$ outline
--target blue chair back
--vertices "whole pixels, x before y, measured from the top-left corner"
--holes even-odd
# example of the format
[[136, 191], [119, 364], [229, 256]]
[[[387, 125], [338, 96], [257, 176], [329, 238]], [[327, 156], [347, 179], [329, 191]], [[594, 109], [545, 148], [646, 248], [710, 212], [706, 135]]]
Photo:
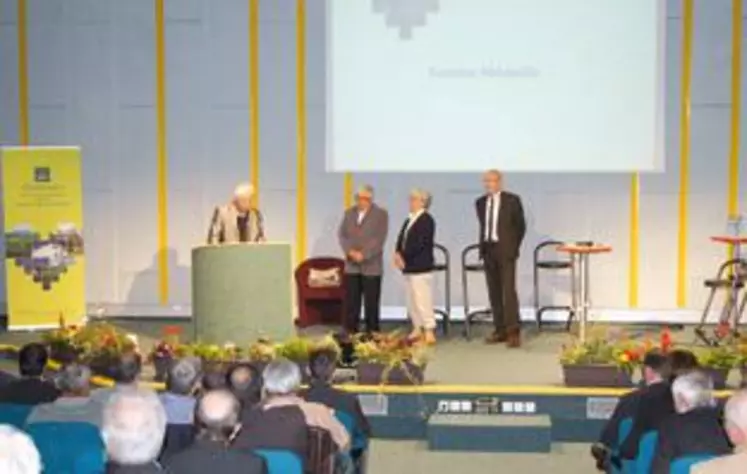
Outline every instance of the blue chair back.
[[673, 461], [670, 465], [670, 474], [688, 474], [691, 472], [691, 468], [696, 464], [710, 460], [717, 456], [711, 455], [694, 455], [679, 458]]
[[26, 421], [34, 406], [30, 405], [25, 405], [5, 403], [0, 403], [0, 424], [4, 424], [11, 425], [22, 430], [25, 425]]
[[654, 431], [651, 431], [644, 434], [639, 443], [638, 454], [636, 459], [635, 474], [650, 474], [656, 449], [658, 442], [658, 432]]
[[351, 438], [351, 450], [365, 450], [368, 446], [368, 438], [362, 428], [358, 426], [355, 417], [349, 413], [335, 409], [334, 414], [338, 421], [345, 427]]
[[75, 422], [40, 422], [29, 424], [25, 429], [34, 441], [40, 453], [45, 473], [56, 474], [100, 474], [105, 471], [105, 448], [98, 428], [92, 424]]
[[298, 455], [288, 450], [272, 449], [257, 449], [253, 451], [265, 460], [268, 474], [303, 474], [303, 463]]

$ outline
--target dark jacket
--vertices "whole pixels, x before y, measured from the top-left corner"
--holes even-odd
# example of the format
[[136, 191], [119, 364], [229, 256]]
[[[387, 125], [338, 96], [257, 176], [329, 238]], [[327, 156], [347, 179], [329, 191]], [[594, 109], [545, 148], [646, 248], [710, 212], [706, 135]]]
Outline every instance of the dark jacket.
[[319, 403], [328, 407], [336, 411], [344, 412], [355, 418], [357, 425], [363, 432], [366, 436], [370, 436], [370, 426], [367, 419], [363, 413], [358, 397], [354, 394], [337, 389], [326, 383], [314, 379], [303, 395], [307, 401]]
[[10, 383], [16, 380], [17, 380], [17, 378], [11, 374], [4, 371], [0, 371], [0, 388], [7, 386]]
[[629, 435], [622, 444], [620, 450], [620, 457], [631, 460], [636, 458], [638, 451], [638, 446], [641, 439], [647, 432], [657, 430], [663, 421], [675, 413], [673, 398], [670, 385], [666, 382], [659, 382], [643, 388], [639, 390], [640, 394], [633, 418], [633, 426]]
[[[498, 213], [498, 228], [497, 232], [499, 241], [499, 246], [503, 258], [510, 259], [517, 259], [519, 256], [519, 251], [526, 232], [526, 226], [523, 208], [521, 200], [518, 195], [505, 191], [501, 191], [500, 196], [500, 205]], [[485, 241], [486, 223], [485, 218], [488, 195], [484, 195], [476, 200], [475, 206], [479, 223], [479, 234], [480, 252], [481, 256], [485, 256]]]
[[263, 474], [267, 472], [264, 460], [260, 457], [248, 451], [231, 450], [220, 443], [206, 440], [198, 440], [188, 449], [171, 457], [165, 466], [165, 470], [172, 474], [204, 474], [208, 473], [233, 474]]
[[305, 459], [308, 451], [308, 430], [305, 415], [298, 406], [279, 406], [266, 409], [261, 404], [253, 409], [242, 414], [242, 429], [233, 444], [233, 448], [242, 450], [267, 449], [284, 449], [292, 451], [298, 455], [301, 459]]
[[132, 466], [119, 465], [112, 463], [107, 464], [106, 469], [106, 474], [154, 474], [161, 473], [164, 471], [159, 464], [154, 462], [142, 465]]
[[601, 432], [599, 442], [610, 449], [616, 449], [621, 441], [618, 438], [619, 429], [621, 422], [627, 418], [632, 418], [635, 414], [640, 396], [640, 390], [635, 390], [623, 395], [619, 400], [610, 419], [609, 419]]
[[11, 382], [0, 389], [0, 403], [8, 403], [24, 405], [35, 405], [53, 402], [59, 397], [60, 393], [53, 384], [37, 378], [22, 378]]
[[669, 474], [671, 462], [681, 457], [695, 455], [712, 455], [719, 456], [728, 454], [732, 452], [729, 442], [720, 420], [718, 411], [714, 408], [699, 408], [683, 414], [672, 415], [662, 422], [659, 428], [658, 442], [652, 467], [652, 474]]
[[410, 218], [406, 219], [399, 233], [396, 245], [396, 250], [403, 258], [405, 265], [402, 271], [406, 274], [425, 273], [433, 270], [434, 262], [434, 255], [433, 255], [435, 232], [435, 221], [431, 215], [427, 212], [423, 212], [413, 223], [409, 230], [407, 228]]

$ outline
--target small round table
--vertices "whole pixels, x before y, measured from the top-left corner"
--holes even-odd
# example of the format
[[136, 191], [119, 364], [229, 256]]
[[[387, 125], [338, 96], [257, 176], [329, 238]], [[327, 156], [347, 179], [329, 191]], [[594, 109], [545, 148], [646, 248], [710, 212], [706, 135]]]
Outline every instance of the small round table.
[[569, 254], [572, 265], [572, 304], [574, 312], [579, 318], [579, 337], [582, 343], [586, 341], [586, 326], [591, 306], [590, 275], [590, 256], [597, 254], [608, 253], [612, 251], [612, 247], [608, 245], [595, 243], [589, 244], [569, 244], [558, 246], [558, 251]]
[[[730, 295], [731, 301], [730, 309], [727, 321], [731, 320], [734, 324], [733, 331], [738, 331], [737, 326], [739, 322], [739, 306], [738, 301], [740, 288], [739, 287], [740, 276], [739, 273], [740, 267], [737, 263], [737, 274], [733, 275]], [[732, 246], [733, 250], [730, 259], [741, 259], [741, 245], [747, 245], [747, 235], [717, 235], [711, 237], [711, 242]]]

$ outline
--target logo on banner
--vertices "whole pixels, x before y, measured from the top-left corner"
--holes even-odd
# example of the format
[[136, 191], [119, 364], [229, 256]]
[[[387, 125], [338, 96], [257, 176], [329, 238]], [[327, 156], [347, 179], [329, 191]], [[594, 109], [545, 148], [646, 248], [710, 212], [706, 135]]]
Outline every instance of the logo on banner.
[[414, 28], [426, 25], [428, 14], [437, 12], [439, 8], [439, 0], [410, 0], [406, 1], [396, 0], [373, 0], [373, 11], [378, 14], [384, 14], [387, 27], [397, 28], [401, 39], [406, 40], [412, 38]]
[[34, 181], [40, 183], [46, 183], [51, 181], [51, 171], [49, 167], [34, 167]]

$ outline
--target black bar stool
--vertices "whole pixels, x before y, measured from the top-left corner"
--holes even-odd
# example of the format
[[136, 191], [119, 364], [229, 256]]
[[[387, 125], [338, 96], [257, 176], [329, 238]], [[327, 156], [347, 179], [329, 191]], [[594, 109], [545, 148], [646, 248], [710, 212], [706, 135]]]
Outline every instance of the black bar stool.
[[435, 263], [433, 268], [433, 272], [444, 272], [444, 306], [441, 308], [434, 308], [434, 312], [442, 317], [442, 333], [446, 336], [448, 335], [450, 328], [451, 304], [451, 290], [450, 259], [450, 254], [448, 250], [444, 245], [434, 244]]
[[722, 336], [716, 333], [713, 338], [706, 334], [704, 327], [717, 293], [721, 290], [725, 295], [725, 302], [720, 313], [719, 322], [729, 324], [729, 319], [736, 307], [736, 314], [733, 322], [732, 333], [733, 337], [739, 337], [738, 327], [743, 313], [747, 304], [747, 293], [744, 289], [747, 278], [747, 259], [730, 259], [721, 264], [715, 278], [705, 280], [704, 285], [710, 292], [698, 326], [695, 330], [696, 338], [710, 346], [717, 346]]
[[473, 244], [468, 246], [462, 251], [461, 258], [462, 284], [462, 290], [465, 322], [464, 335], [467, 340], [471, 340], [471, 327], [473, 322], [478, 321], [486, 321], [492, 314], [491, 308], [485, 308], [472, 310], [469, 302], [468, 279], [470, 273], [484, 273], [484, 265], [479, 256], [479, 244]]
[[564, 311], [568, 313], [567, 330], [569, 329], [574, 315], [574, 308], [570, 305], [550, 305], [540, 306], [540, 271], [565, 271], [567, 270], [571, 272], [571, 295], [575, 294], [574, 290], [573, 265], [571, 260], [568, 256], [555, 252], [556, 248], [565, 243], [560, 241], [549, 240], [543, 242], [536, 246], [533, 252], [533, 279], [534, 305], [536, 322], [538, 331], [542, 329], [542, 316], [545, 311]]

